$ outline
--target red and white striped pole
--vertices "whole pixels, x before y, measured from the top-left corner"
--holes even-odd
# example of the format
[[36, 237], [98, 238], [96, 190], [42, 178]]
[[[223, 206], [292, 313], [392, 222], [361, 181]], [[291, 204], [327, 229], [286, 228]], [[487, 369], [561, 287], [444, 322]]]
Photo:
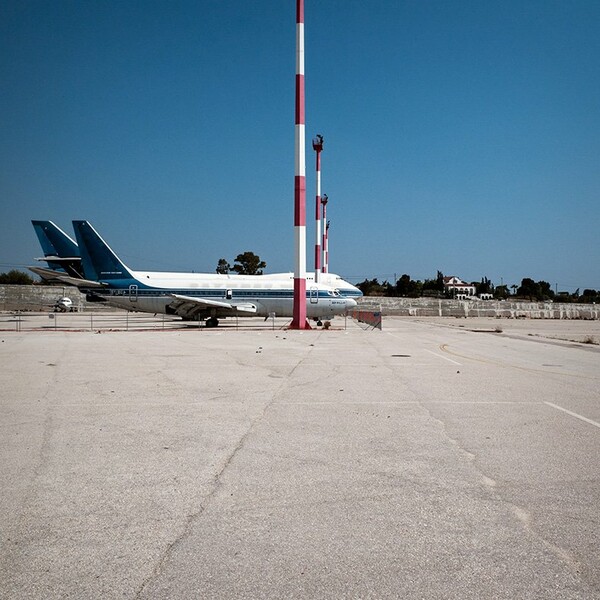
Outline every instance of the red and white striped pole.
[[328, 236], [329, 224], [327, 221], [326, 213], [326, 209], [328, 201], [328, 196], [324, 194], [321, 200], [322, 207], [323, 229], [323, 260], [322, 273], [328, 273]]
[[312, 144], [316, 154], [316, 200], [315, 229], [316, 233], [315, 244], [315, 275], [314, 279], [315, 283], [319, 283], [321, 267], [321, 182], [321, 166], [320, 157], [323, 147], [323, 136], [317, 133], [317, 136], [313, 139]]
[[296, 82], [295, 105], [295, 169], [294, 202], [295, 263], [294, 275], [293, 318], [290, 327], [294, 329], [309, 329], [310, 327], [306, 319], [306, 182], [305, 171], [306, 167], [305, 156], [305, 92], [304, 69], [304, 0], [296, 0]]

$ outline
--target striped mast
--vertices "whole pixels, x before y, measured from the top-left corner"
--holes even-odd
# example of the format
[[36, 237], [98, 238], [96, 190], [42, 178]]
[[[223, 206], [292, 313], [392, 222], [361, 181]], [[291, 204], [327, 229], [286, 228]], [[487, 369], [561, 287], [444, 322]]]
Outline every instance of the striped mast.
[[293, 317], [290, 327], [294, 329], [311, 329], [306, 319], [306, 181], [305, 172], [306, 168], [305, 153], [305, 92], [304, 69], [304, 0], [296, 0], [296, 72], [295, 105], [295, 172], [294, 195], [294, 224], [295, 246], [294, 290], [293, 301]]
[[316, 201], [315, 205], [316, 209], [315, 218], [315, 229], [316, 233], [315, 242], [315, 275], [314, 279], [315, 283], [319, 283], [320, 279], [322, 246], [321, 248], [321, 163], [320, 158], [323, 147], [323, 136], [317, 133], [317, 136], [313, 139], [312, 144], [316, 154]]
[[324, 194], [321, 199], [322, 209], [323, 231], [322, 241], [323, 245], [323, 260], [322, 273], [328, 273], [328, 238], [329, 222], [327, 222], [326, 210], [328, 201], [328, 196]]

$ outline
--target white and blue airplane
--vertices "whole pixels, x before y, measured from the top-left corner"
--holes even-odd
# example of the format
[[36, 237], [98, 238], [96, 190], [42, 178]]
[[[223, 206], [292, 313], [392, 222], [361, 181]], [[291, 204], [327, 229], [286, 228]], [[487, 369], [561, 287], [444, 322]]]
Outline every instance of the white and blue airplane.
[[[121, 290], [108, 292], [110, 288], [106, 281], [99, 282], [98, 272], [88, 260], [87, 279], [84, 274], [79, 246], [61, 229], [51, 221], [33, 220], [33, 225], [45, 255], [41, 260], [47, 261], [49, 268], [29, 267], [32, 271], [47, 280], [76, 286], [86, 293], [88, 300], [103, 302], [115, 306], [132, 310], [155, 312], [154, 305], [148, 309], [148, 302], [138, 303], [143, 292], [139, 292], [139, 284], [130, 283], [129, 285], [138, 285], [138, 294], [128, 294], [129, 286], [125, 289], [122, 284], [116, 289]], [[155, 283], [166, 277], [168, 288], [172, 283], [172, 277], [183, 278], [190, 274], [194, 280], [193, 284], [196, 291], [199, 277], [204, 283], [204, 288], [217, 286], [218, 290], [231, 290], [232, 300], [234, 288], [248, 284], [262, 289], [275, 283], [277, 287], [285, 289], [289, 288], [293, 297], [293, 273], [280, 273], [255, 276], [168, 273], [160, 272], [135, 272], [122, 265], [125, 270]], [[221, 307], [221, 312], [211, 309], [199, 310], [197, 302], [192, 306], [178, 306], [172, 301], [162, 312], [169, 314], [177, 314], [187, 319], [206, 319], [209, 326], [218, 324], [218, 316], [242, 315], [242, 304], [237, 300], [235, 313]], [[322, 283], [321, 296], [329, 299], [333, 288], [333, 295], [352, 300], [363, 295], [361, 291], [338, 275], [331, 273], [321, 274]], [[307, 279], [309, 306], [313, 305], [308, 315], [318, 322], [333, 315], [331, 310], [323, 312], [323, 316], [313, 316], [314, 308], [321, 313], [324, 306], [323, 300], [319, 301], [318, 286], [314, 286], [314, 275], [308, 272]], [[93, 243], [108, 250], [117, 260], [121, 262], [88, 222], [93, 234]], [[288, 316], [288, 307], [274, 306], [273, 302], [267, 302], [268, 307], [280, 309], [269, 311], [281, 316]], [[262, 315], [261, 311], [247, 313], [245, 316]], [[214, 299], [214, 290], [210, 290], [207, 300]], [[356, 304], [348, 301], [347, 308], [352, 308]], [[146, 301], [150, 296], [146, 292]]]
[[[79, 280], [69, 277], [69, 281], [85, 292], [88, 300], [106, 302], [113, 306], [136, 311], [177, 315], [187, 320], [204, 320], [209, 327], [217, 326], [220, 318], [231, 316], [293, 317], [293, 276], [289, 273], [265, 275], [244, 275], [135, 271], [125, 265], [96, 231], [88, 221], [73, 221], [84, 278]], [[318, 322], [343, 314], [357, 305], [354, 298], [363, 294], [356, 288], [332, 273], [329, 280], [343, 283], [348, 294], [342, 295], [340, 288], [308, 281], [306, 296], [307, 317]]]
[[[29, 267], [30, 270], [46, 280], [73, 285], [77, 284], [73, 278], [80, 279], [84, 278], [79, 249], [77, 243], [52, 221], [31, 220], [44, 253], [44, 258], [37, 258], [38, 261], [44, 261], [48, 262], [48, 268], [36, 267]], [[359, 289], [335, 273], [320, 273], [320, 282], [327, 286], [337, 289], [343, 297], [352, 298], [357, 298], [363, 295]], [[287, 278], [293, 282], [293, 272], [265, 274], [265, 278], [283, 279]], [[307, 285], [314, 281], [314, 273], [309, 271], [306, 275]]]

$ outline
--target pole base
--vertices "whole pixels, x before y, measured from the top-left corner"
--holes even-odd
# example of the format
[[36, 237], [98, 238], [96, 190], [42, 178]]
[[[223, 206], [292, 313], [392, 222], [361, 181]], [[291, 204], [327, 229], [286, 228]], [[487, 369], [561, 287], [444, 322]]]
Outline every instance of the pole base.
[[306, 318], [303, 323], [302, 321], [298, 322], [294, 319], [293, 319], [290, 324], [286, 327], [286, 329], [291, 330], [311, 330], [313, 329], [310, 324], [308, 320]]
[[292, 329], [302, 330], [311, 328], [307, 320], [307, 310], [306, 305], [307, 301], [306, 292], [306, 278], [298, 278], [294, 277], [294, 283], [292, 321], [290, 327]]

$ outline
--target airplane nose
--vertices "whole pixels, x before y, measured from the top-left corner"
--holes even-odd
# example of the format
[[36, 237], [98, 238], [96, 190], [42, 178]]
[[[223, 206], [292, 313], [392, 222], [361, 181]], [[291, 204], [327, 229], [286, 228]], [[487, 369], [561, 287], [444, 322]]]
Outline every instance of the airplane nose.
[[346, 301], [346, 309], [349, 310], [354, 308], [357, 306], [357, 302], [353, 299], [347, 298]]

